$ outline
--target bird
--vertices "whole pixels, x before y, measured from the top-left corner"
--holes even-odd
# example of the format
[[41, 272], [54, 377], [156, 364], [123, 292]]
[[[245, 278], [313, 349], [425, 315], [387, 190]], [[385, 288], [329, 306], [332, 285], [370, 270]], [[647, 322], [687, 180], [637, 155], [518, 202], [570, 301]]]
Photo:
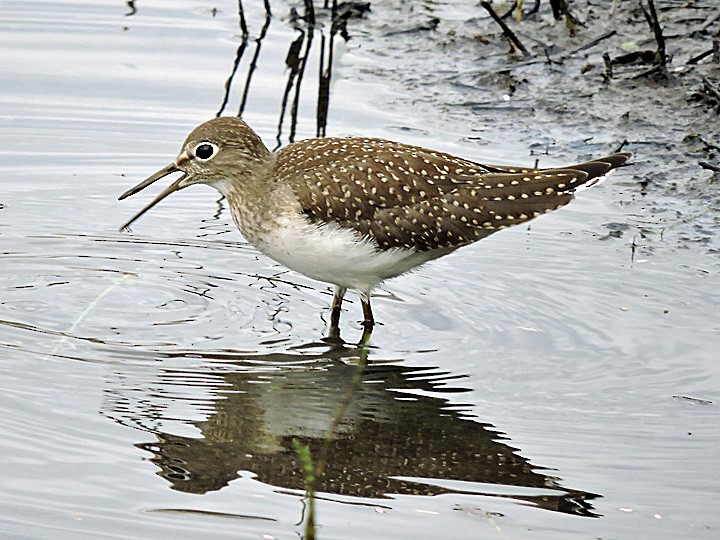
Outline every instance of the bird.
[[205, 184], [217, 189], [226, 199], [234, 222], [246, 240], [268, 257], [294, 271], [334, 287], [330, 329], [337, 335], [343, 300], [348, 289], [358, 292], [362, 304], [364, 332], [371, 332], [375, 322], [371, 306], [371, 293], [380, 283], [413, 270], [505, 228], [524, 223], [569, 204], [577, 188], [598, 179], [627, 162], [632, 154], [620, 151], [591, 161], [559, 168], [533, 168], [483, 164], [443, 152], [379, 138], [351, 137], [319, 137], [294, 142], [271, 152], [258, 134], [239, 117], [216, 117], [201, 124], [188, 135], [174, 161], [119, 196], [120, 201], [173, 173], [183, 173], [119, 229], [128, 229], [132, 223], [170, 194], [195, 184]]

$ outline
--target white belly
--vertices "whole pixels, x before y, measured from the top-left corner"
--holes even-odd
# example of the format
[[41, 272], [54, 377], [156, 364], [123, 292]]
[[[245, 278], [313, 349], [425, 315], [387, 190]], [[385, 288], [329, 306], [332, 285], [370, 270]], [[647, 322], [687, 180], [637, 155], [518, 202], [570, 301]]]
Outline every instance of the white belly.
[[410, 249], [398, 248], [382, 251], [369, 239], [360, 239], [352, 230], [344, 229], [334, 224], [324, 224], [319, 227], [308, 223], [303, 216], [298, 215], [281, 218], [275, 223], [279, 226], [260, 235], [245, 235], [264, 254], [287, 267], [304, 275], [316, 280], [368, 293], [381, 281], [397, 276], [445, 253], [420, 252]]

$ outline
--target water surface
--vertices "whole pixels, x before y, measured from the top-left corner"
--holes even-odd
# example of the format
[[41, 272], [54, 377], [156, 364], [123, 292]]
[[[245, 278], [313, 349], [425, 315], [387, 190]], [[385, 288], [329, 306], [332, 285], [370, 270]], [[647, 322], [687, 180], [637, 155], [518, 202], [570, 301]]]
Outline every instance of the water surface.
[[[0, 524], [6, 538], [180, 537], [295, 538], [303, 534], [304, 480], [292, 440], [302, 441], [318, 456], [365, 353], [368, 361], [360, 387], [335, 432], [317, 497], [320, 538], [429, 538], [495, 536], [518, 538], [716, 538], [718, 529], [718, 348], [720, 344], [718, 243], [711, 216], [683, 200], [644, 200], [626, 171], [578, 197], [568, 208], [523, 227], [503, 232], [384, 286], [373, 300], [378, 324], [367, 353], [352, 345], [361, 335], [359, 302], [352, 296], [343, 317], [344, 346], [325, 341], [331, 290], [278, 266], [247, 245], [232, 224], [224, 201], [212, 190], [199, 187], [173, 196], [124, 233], [116, 230], [146, 199], [116, 202], [117, 195], [172, 159], [189, 129], [219, 111], [241, 41], [235, 2], [223, 2], [216, 11], [199, 1], [139, 3], [134, 14], [124, 2], [5, 2], [0, 10], [4, 81], [0, 88], [0, 268]], [[435, 122], [441, 111], [408, 98], [408, 90], [382, 74], [393, 66], [373, 49], [383, 38], [372, 18], [352, 26], [353, 40], [336, 42], [327, 133], [377, 135], [455, 152], [474, 159], [532, 164], [526, 148], [489, 127], [480, 145], [455, 118]], [[280, 113], [288, 77], [287, 52], [301, 34], [288, 19], [289, 6], [277, 2], [254, 69], [243, 116], [270, 145], [317, 133], [317, 94], [321, 30], [316, 31], [296, 109], [297, 123]], [[236, 113], [266, 15], [260, 6], [247, 7], [249, 40], [227, 97], [226, 112]], [[688, 226], [668, 215], [669, 209], [699, 218]], [[458, 15], [447, 5], [439, 13]]]

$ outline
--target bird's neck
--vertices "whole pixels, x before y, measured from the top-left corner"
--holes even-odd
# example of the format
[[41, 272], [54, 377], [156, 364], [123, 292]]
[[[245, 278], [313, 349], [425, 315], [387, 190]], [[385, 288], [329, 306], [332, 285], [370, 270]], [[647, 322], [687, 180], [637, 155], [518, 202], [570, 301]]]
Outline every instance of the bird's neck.
[[215, 186], [227, 199], [231, 214], [235, 223], [247, 240], [255, 244], [262, 243], [262, 239], [271, 231], [277, 227], [279, 222], [289, 217], [297, 216], [301, 211], [299, 204], [289, 185], [275, 180], [272, 173], [274, 162], [274, 156], [253, 167], [252, 173], [235, 178], [229, 178]]

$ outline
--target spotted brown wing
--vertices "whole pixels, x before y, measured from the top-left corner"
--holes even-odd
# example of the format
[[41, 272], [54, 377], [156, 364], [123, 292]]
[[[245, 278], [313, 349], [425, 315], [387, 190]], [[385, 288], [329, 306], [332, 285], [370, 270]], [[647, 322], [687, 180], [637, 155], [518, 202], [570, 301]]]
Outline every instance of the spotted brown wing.
[[454, 248], [474, 242], [500, 229], [525, 222], [541, 214], [563, 206], [569, 202], [576, 187], [624, 162], [628, 156], [606, 158], [567, 168], [541, 170], [486, 166], [444, 153], [378, 139], [343, 139], [327, 138], [298, 142], [278, 152], [275, 174], [289, 181], [306, 215], [313, 222], [335, 222], [376, 240], [381, 248], [406, 247], [423, 251], [441, 248]]

